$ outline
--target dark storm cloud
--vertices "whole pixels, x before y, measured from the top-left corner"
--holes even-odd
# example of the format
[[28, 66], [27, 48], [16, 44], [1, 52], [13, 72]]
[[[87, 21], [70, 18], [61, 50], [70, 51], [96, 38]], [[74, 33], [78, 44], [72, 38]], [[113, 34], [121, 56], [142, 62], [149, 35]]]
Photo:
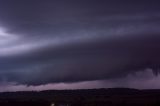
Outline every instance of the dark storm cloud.
[[74, 82], [120, 78], [126, 76], [131, 73], [148, 68], [158, 69], [160, 64], [160, 34], [160, 9], [158, 1], [118, 1], [100, 1], [96, 0], [88, 1], [90, 0], [80, 1], [48, 0], [44, 1], [40, 0], [20, 0], [22, 1], [14, 0], [1, 0], [0, 3], [0, 73], [0, 80], [6, 82], [14, 82], [32, 85], [52, 83], [63, 82]]

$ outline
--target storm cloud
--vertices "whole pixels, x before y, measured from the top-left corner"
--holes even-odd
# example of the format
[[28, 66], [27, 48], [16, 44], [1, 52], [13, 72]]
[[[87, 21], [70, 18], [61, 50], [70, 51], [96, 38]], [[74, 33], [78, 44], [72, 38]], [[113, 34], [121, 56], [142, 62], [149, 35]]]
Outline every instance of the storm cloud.
[[0, 82], [14, 82], [18, 84], [31, 85], [39, 85], [53, 83], [81, 83], [85, 81], [110, 80], [123, 78], [135, 73], [143, 71], [148, 68], [152, 70], [155, 75], [157, 76], [160, 65], [160, 12], [159, 1], [152, 1], [124, 0], [120, 1], [116, 0], [111, 1], [107, 0], [83, 0], [79, 1], [73, 0], [29, 0], [0, 0]]

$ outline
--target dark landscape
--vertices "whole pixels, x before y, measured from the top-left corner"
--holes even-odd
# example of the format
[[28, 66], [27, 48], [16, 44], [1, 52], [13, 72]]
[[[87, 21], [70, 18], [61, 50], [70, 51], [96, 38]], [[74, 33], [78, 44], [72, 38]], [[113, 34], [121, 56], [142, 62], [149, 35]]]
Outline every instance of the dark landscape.
[[76, 90], [51, 90], [35, 92], [36, 91], [12, 92], [6, 92], [0, 93], [0, 106], [160, 106], [160, 90], [141, 90], [125, 88], [110, 88], [106, 89], [96, 89]]

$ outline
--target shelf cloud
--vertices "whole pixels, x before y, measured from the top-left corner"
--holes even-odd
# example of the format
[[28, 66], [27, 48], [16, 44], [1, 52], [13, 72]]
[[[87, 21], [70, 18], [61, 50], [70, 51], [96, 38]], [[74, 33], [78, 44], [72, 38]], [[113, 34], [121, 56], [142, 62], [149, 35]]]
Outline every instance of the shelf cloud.
[[124, 0], [120, 1], [116, 0], [111, 1], [107, 0], [85, 0], [79, 1], [67, 0], [69, 1], [61, 0], [44, 0], [46, 1], [38, 0], [23, 0], [19, 1], [15, 0], [1, 0], [0, 3], [0, 82], [12, 83], [13, 82], [21, 85], [40, 86], [53, 83], [59, 84], [63, 83], [68, 84], [74, 83], [77, 84], [85, 82], [92, 82], [102, 80], [110, 80], [127, 78], [127, 76], [136, 73], [143, 72], [147, 69], [151, 69], [156, 78], [159, 72], [160, 62], [160, 12], [159, 1], [143, 1], [134, 0], [128, 1]]

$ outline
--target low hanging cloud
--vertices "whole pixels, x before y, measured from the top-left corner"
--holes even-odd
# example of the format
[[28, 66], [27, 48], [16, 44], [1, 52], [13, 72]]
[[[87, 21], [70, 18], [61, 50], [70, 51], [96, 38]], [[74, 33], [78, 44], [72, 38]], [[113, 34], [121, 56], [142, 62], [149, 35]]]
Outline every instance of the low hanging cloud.
[[152, 68], [154, 72], [158, 72], [159, 64], [159, 52], [158, 39], [156, 35], [149, 37], [144, 40], [144, 38], [138, 39], [133, 37], [128, 39], [116, 39], [105, 41], [101, 40], [100, 42], [96, 42], [71, 45], [57, 48], [58, 49], [52, 49], [52, 47], [44, 48], [42, 51], [41, 48], [36, 51], [31, 52], [24, 55], [7, 57], [3, 57], [1, 62], [4, 66], [1, 66], [1, 80], [5, 80], [9, 82], [13, 81], [24, 84], [35, 85], [50, 83], [55, 82], [53, 83], [60, 82], [78, 82], [83, 81], [100, 80], [116, 78], [120, 78], [126, 76], [131, 73], [135, 73], [137, 71], [142, 70], [146, 68]]
[[[160, 24], [160, 13], [159, 2], [142, 2], [135, 1], [129, 2], [125, 1], [117, 3], [108, 1], [104, 1], [98, 2], [94, 0], [92, 4], [88, 1], [83, 1], [76, 3], [71, 0], [67, 2], [62, 0], [64, 2], [45, 0], [47, 2], [37, 1], [14, 2], [10, 0], [2, 1], [0, 3], [0, 82], [8, 82], [6, 83], [15, 82], [12, 84], [13, 89], [42, 89], [54, 82], [54, 87], [64, 88], [68, 86], [72, 87], [87, 84], [91, 87], [90, 83], [97, 87], [102, 85], [97, 84], [97, 81], [110, 83], [112, 84], [105, 87], [111, 87], [115, 84], [109, 80], [127, 78], [124, 80], [130, 80], [127, 76], [132, 74], [142, 72], [147, 68], [151, 69], [156, 76], [160, 67]], [[133, 87], [137, 87], [133, 83]], [[30, 84], [30, 87], [25, 86]], [[128, 86], [128, 83], [124, 84]]]
[[133, 73], [134, 74], [130, 74], [123, 78], [119, 78], [107, 80], [103, 80], [87, 81], [78, 82], [70, 83], [52, 83], [41, 85], [36, 86], [32, 85], [28, 86], [29, 85], [16, 84], [18, 83], [12, 82], [13, 83], [4, 82], [0, 84], [0, 92], [13, 91], [33, 91], [52, 90], [59, 90], [76, 89], [85, 89], [102, 88], [106, 88], [123, 87], [141, 89], [159, 89], [160, 85], [159, 83], [160, 77], [160, 76], [155, 77], [155, 76], [152, 71], [154, 71], [151, 69], [145, 69], [145, 70]]

